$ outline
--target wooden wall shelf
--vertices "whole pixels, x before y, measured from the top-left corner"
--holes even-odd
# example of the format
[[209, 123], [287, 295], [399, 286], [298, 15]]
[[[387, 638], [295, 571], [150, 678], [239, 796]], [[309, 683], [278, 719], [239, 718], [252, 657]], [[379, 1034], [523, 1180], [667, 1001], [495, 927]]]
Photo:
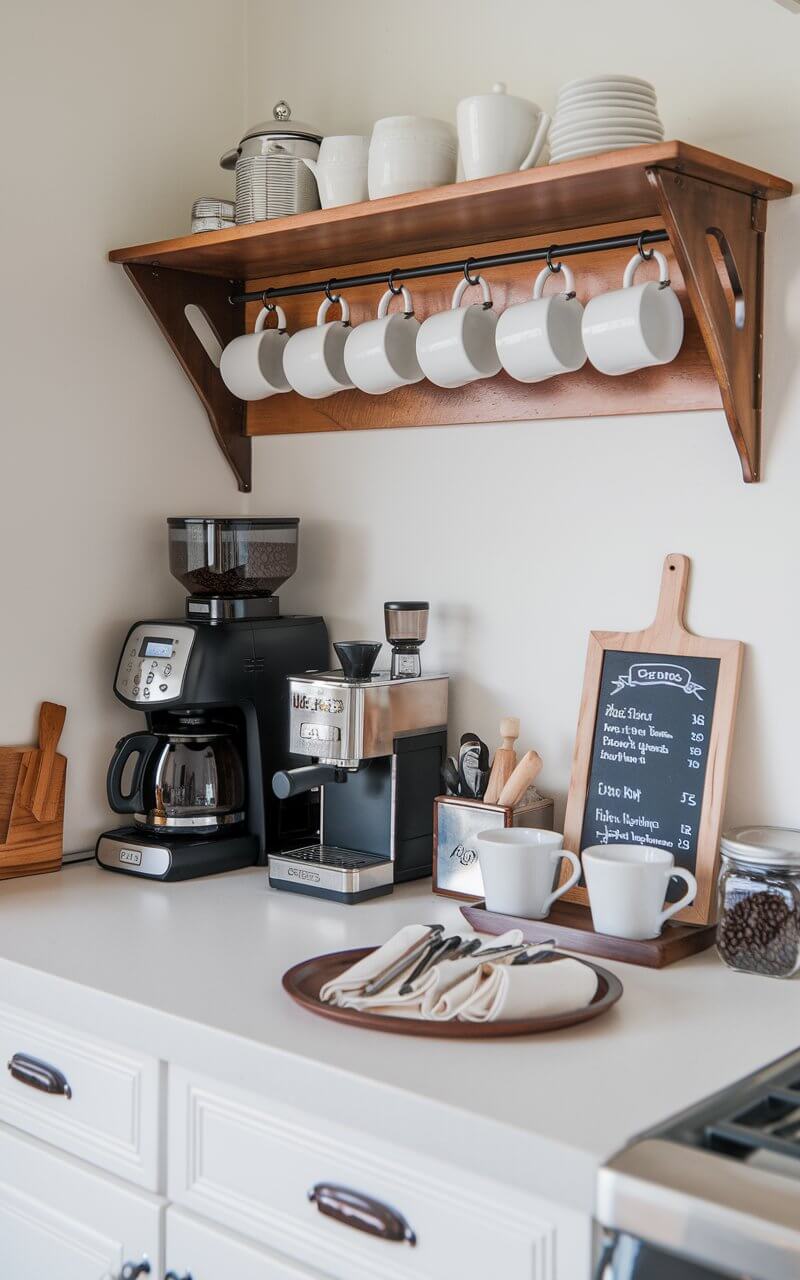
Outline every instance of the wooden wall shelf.
[[[665, 143], [356, 205], [111, 251], [110, 261], [124, 265], [201, 397], [217, 437], [243, 491], [250, 489], [250, 437], [260, 434], [571, 416], [589, 416], [724, 407], [746, 481], [759, 479], [763, 250], [767, 200], [791, 195], [791, 183], [678, 141]], [[186, 318], [184, 308], [192, 302], [204, 311], [223, 344], [251, 322], [243, 307], [228, 304], [230, 293], [347, 274], [582, 239], [647, 228], [668, 230], [672, 276], [687, 315], [686, 341], [674, 364], [619, 379], [603, 378], [590, 368], [531, 388], [503, 376], [447, 393], [424, 382], [384, 398], [348, 392], [325, 401], [305, 402], [293, 393], [245, 406], [230, 396]], [[579, 296], [618, 286], [627, 250], [575, 259]], [[528, 264], [490, 272], [498, 307], [528, 295], [535, 270]], [[419, 317], [448, 304], [454, 279], [432, 277], [411, 284]], [[372, 313], [381, 289], [347, 290], [354, 324]], [[319, 301], [307, 295], [285, 302], [290, 330], [308, 323]]]

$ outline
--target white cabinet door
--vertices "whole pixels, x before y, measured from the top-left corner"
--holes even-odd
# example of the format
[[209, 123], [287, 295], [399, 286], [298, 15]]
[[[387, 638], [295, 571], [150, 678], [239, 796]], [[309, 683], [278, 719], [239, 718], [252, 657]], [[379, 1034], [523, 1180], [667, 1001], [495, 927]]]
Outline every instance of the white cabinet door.
[[5, 1280], [117, 1280], [124, 1263], [149, 1259], [153, 1280], [162, 1275], [163, 1203], [158, 1197], [130, 1188], [114, 1177], [96, 1172], [68, 1157], [54, 1155], [38, 1141], [17, 1136], [0, 1125], [0, 1276]]
[[323, 1280], [319, 1272], [305, 1269], [292, 1262], [192, 1215], [170, 1206], [166, 1216], [166, 1272], [179, 1280]]

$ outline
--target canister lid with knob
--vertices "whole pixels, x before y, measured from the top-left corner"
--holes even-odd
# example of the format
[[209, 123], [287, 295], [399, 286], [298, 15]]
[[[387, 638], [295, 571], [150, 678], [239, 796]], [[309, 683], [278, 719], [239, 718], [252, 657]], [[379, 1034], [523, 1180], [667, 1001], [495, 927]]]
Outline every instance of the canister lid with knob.
[[290, 139], [301, 139], [319, 145], [323, 136], [322, 132], [312, 125], [291, 119], [291, 108], [283, 98], [274, 105], [272, 119], [256, 123], [247, 130], [237, 147], [226, 152], [220, 159], [222, 169], [233, 170], [240, 155], [245, 154], [260, 154], [262, 149], [260, 142], [284, 141]]

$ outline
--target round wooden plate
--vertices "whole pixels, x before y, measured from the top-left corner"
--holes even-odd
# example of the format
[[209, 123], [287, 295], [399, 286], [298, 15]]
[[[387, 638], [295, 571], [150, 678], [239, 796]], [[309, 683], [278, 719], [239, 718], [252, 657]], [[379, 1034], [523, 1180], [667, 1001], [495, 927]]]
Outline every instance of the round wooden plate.
[[545, 1033], [589, 1021], [607, 1012], [619, 999], [623, 992], [622, 983], [614, 974], [595, 964], [572, 957], [595, 971], [598, 979], [598, 989], [591, 1003], [583, 1008], [564, 1014], [520, 1020], [481, 1023], [428, 1021], [412, 1018], [401, 1018], [343, 1008], [321, 1002], [318, 994], [324, 984], [372, 952], [375, 947], [338, 952], [312, 958], [294, 966], [283, 975], [282, 983], [285, 990], [298, 1004], [319, 1016], [368, 1029], [398, 1034], [453, 1039], [480, 1039]]

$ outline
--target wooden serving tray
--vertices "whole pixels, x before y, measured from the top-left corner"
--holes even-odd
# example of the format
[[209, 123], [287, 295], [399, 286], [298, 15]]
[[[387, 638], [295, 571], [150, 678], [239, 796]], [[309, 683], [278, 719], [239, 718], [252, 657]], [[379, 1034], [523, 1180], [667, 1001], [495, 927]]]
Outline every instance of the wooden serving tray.
[[616, 975], [587, 961], [581, 961], [595, 971], [598, 979], [598, 987], [592, 1002], [584, 1008], [564, 1014], [521, 1020], [512, 1020], [487, 1023], [435, 1022], [420, 1019], [395, 1017], [343, 1008], [321, 1002], [318, 994], [325, 983], [372, 952], [376, 948], [364, 948], [314, 957], [291, 968], [283, 975], [282, 986], [295, 1002], [316, 1015], [362, 1028], [402, 1035], [446, 1039], [487, 1039], [543, 1033], [557, 1030], [591, 1020], [607, 1012], [620, 998], [623, 992], [622, 984]]
[[661, 968], [709, 948], [715, 941], [716, 925], [667, 924], [659, 938], [640, 941], [595, 933], [593, 928], [590, 911], [581, 905], [559, 901], [554, 904], [547, 919], [536, 920], [488, 911], [484, 902], [462, 905], [460, 910], [471, 926], [479, 932], [496, 936], [516, 927], [522, 931], [524, 941], [537, 942], [552, 937], [560, 948], [653, 968]]

